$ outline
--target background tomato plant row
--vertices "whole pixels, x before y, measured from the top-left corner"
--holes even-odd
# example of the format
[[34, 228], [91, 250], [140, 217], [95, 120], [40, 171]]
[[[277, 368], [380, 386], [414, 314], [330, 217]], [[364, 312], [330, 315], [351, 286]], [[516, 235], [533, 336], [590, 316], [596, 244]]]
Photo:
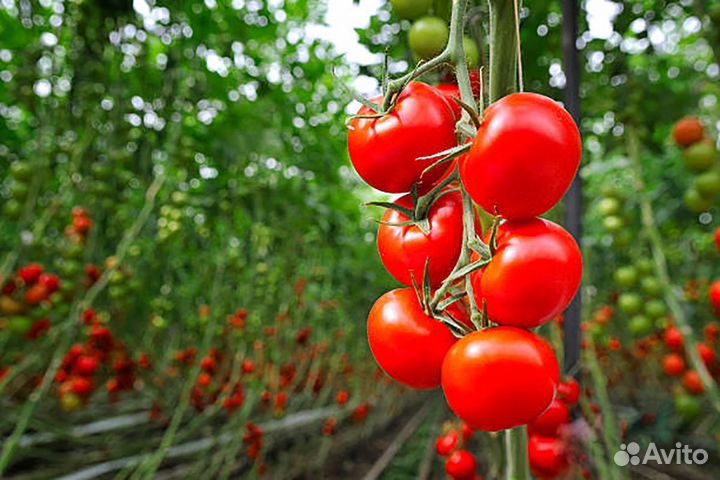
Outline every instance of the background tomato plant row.
[[[382, 214], [358, 206], [376, 194], [360, 184], [347, 159], [344, 123], [350, 98], [340, 84], [362, 75], [380, 76], [381, 61], [349, 66], [328, 44], [305, 34], [307, 24], [323, 23], [326, 1], [143, 3], [136, 11], [126, 2], [41, 2], [4, 3], [0, 8], [0, 281], [0, 394], [3, 467], [11, 474], [49, 477], [145, 452], [152, 456], [120, 467], [128, 475], [152, 472], [162, 459], [193, 471], [281, 473], [311, 449], [323, 459], [344, 454], [388, 426], [400, 430], [407, 410], [423, 399], [380, 381], [367, 347], [364, 320], [373, 301], [394, 284], [378, 259], [371, 216]], [[663, 360], [672, 351], [663, 338], [672, 320], [664, 296], [647, 286], [658, 277], [650, 267], [654, 248], [640, 217], [641, 198], [649, 199], [672, 281], [687, 316], [700, 342], [705, 328], [714, 318], [706, 295], [719, 270], [713, 236], [717, 223], [717, 197], [705, 206], [683, 200], [698, 176], [687, 167], [671, 135], [672, 126], [686, 114], [698, 116], [715, 142], [719, 119], [717, 2], [632, 1], [611, 4], [606, 24], [583, 11], [578, 42], [581, 51], [585, 187], [584, 244], [587, 341], [582, 384], [593, 393], [581, 402], [589, 422], [613, 421], [619, 435], [670, 443], [677, 439], [715, 449], [718, 418], [710, 402], [663, 371]], [[522, 7], [522, 40], [526, 89], [562, 99], [561, 5], [555, 0], [536, 0]], [[399, 74], [413, 64], [411, 21], [401, 20], [388, 1], [358, 34], [372, 53], [391, 52], [391, 70]], [[419, 462], [427, 445], [407, 443], [387, 472], [397, 479]], [[481, 66], [487, 55], [483, 26], [487, 5], [474, 1], [468, 35], [475, 41]], [[191, 441], [211, 437], [228, 439], [211, 457]], [[429, 416], [419, 429], [433, 439], [442, 416]], [[610, 405], [598, 401], [598, 377], [607, 379]], [[111, 428], [92, 435], [76, 433], [110, 418]], [[560, 329], [550, 325], [540, 331], [559, 347]], [[640, 160], [644, 185], [640, 195], [631, 154]], [[25, 268], [35, 263], [44, 267], [42, 283], [31, 275]], [[638, 137], [639, 153], [630, 153], [628, 132]], [[84, 453], [67, 460], [63, 442]], [[492, 462], [479, 455], [480, 471], [493, 472]], [[432, 2], [439, 18], [447, 17], [447, 6]], [[188, 456], [177, 456], [173, 447], [190, 444]], [[638, 279], [628, 282], [628, 267], [634, 268]], [[475, 448], [495, 448], [480, 438]]]

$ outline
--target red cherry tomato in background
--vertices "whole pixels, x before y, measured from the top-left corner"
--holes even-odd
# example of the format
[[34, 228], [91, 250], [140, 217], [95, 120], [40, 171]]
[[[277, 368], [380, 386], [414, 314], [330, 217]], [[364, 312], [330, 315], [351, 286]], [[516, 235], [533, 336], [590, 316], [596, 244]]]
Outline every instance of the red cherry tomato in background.
[[688, 392], [689, 393], [695, 395], [701, 395], [704, 391], [704, 386], [700, 377], [697, 371], [693, 370], [688, 370], [683, 377], [683, 385]]
[[436, 451], [439, 455], [443, 456], [447, 456], [451, 454], [457, 447], [459, 443], [459, 435], [457, 431], [452, 431], [438, 438], [436, 444]]
[[565, 444], [562, 439], [544, 437], [537, 435], [530, 435], [528, 443], [528, 455], [531, 469], [534, 475], [542, 479], [550, 479], [558, 477], [566, 473], [569, 469], [570, 465]]
[[[436, 200], [428, 212], [428, 219], [430, 223], [430, 232], [427, 236], [416, 226], [393, 226], [381, 224], [378, 233], [378, 248], [383, 264], [392, 276], [403, 285], [412, 286], [412, 275], [418, 284], [422, 286], [426, 261], [429, 259], [429, 271], [432, 286], [437, 287], [452, 271], [457, 262], [462, 247], [463, 231], [463, 213], [462, 196], [459, 191], [446, 193]], [[407, 222], [411, 219], [400, 213], [389, 208], [383, 217], [383, 221], [395, 224]], [[406, 195], [394, 203], [410, 209], [415, 209], [410, 195]]]
[[720, 227], [718, 227], [715, 232], [715, 243], [716, 247], [720, 252]]
[[23, 281], [27, 285], [35, 283], [43, 272], [43, 267], [39, 264], [34, 263], [26, 265], [18, 270], [18, 275]]
[[416, 389], [431, 389], [439, 386], [443, 359], [456, 340], [448, 328], [439, 321], [427, 316], [424, 312], [412, 287], [390, 291], [376, 301], [370, 312], [368, 320], [368, 336], [371, 350], [378, 364], [389, 376], [401, 383]]
[[717, 358], [716, 352], [710, 347], [706, 344], [700, 342], [697, 346], [697, 351], [706, 367], [709, 368], [713, 366], [716, 362]]
[[484, 120], [470, 151], [460, 166], [460, 173], [463, 183], [473, 200], [489, 213], [497, 212], [506, 219], [524, 219], [544, 214], [557, 204], [569, 188], [579, 168], [582, 147], [579, 132], [571, 116], [552, 99], [532, 93], [518, 93], [503, 98], [486, 109]]
[[475, 458], [470, 452], [463, 450], [458, 450], [451, 454], [446, 461], [446, 473], [454, 480], [472, 480], [475, 475], [477, 464]]
[[666, 330], [664, 335], [664, 339], [667, 346], [669, 348], [676, 351], [682, 349], [684, 344], [683, 337], [681, 333], [677, 328], [673, 326], [669, 326]]
[[663, 360], [663, 368], [665, 373], [669, 376], [675, 377], [680, 375], [684, 372], [686, 365], [683, 357], [676, 353], [672, 353], [665, 356]]
[[550, 436], [557, 436], [560, 428], [571, 421], [570, 411], [566, 404], [556, 398], [546, 410], [529, 424], [530, 431], [535, 434]]
[[474, 293], [479, 305], [486, 301], [489, 319], [499, 324], [527, 328], [533, 328], [549, 322], [568, 307], [579, 287], [582, 275], [582, 256], [574, 238], [559, 225], [544, 219], [532, 219], [523, 221], [507, 221], [500, 225], [497, 238], [498, 249], [490, 264], [484, 269], [472, 275]]
[[[357, 118], [351, 123], [349, 135], [349, 154], [354, 167], [360, 176], [370, 185], [379, 190], [390, 193], [407, 193], [421, 178], [423, 170], [434, 163], [437, 159], [418, 161], [418, 158], [432, 155], [454, 147], [457, 141], [453, 113], [443, 94], [433, 87], [419, 82], [413, 82], [401, 93], [394, 111], [381, 118], [369, 119]], [[421, 179], [431, 184], [445, 173], [447, 166], [434, 169]], [[368, 108], [363, 106], [358, 115], [370, 115], [375, 114]], [[382, 99], [375, 99], [374, 103], [380, 103]]]
[[472, 428], [483, 431], [498, 431], [526, 424], [545, 411], [555, 397], [559, 379], [559, 366], [553, 351], [543, 339], [526, 330], [510, 327], [497, 327], [471, 333], [457, 342], [446, 355], [442, 368], [442, 386], [449, 405], [454, 412]]
[[557, 397], [561, 400], [567, 405], [572, 407], [578, 404], [580, 396], [580, 387], [578, 383], [575, 379], [571, 377], [566, 381], [561, 382], [558, 387]]
[[720, 316], [720, 280], [717, 280], [712, 283], [709, 295], [710, 301], [715, 311], [716, 315]]

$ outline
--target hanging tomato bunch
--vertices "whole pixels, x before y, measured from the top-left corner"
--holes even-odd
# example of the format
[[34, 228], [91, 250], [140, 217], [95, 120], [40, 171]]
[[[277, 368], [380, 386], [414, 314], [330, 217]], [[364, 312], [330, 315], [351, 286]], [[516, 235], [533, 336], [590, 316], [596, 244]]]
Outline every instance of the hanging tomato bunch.
[[[582, 278], [582, 257], [575, 239], [559, 225], [540, 217], [558, 204], [569, 188], [579, 168], [582, 148], [579, 132], [571, 116], [552, 99], [533, 93], [514, 93], [498, 99], [479, 115], [473, 106], [484, 101], [473, 90], [466, 62], [456, 62], [461, 102], [416, 79], [423, 73], [422, 67], [398, 80], [389, 81], [382, 97], [367, 102], [350, 121], [348, 139], [350, 159], [360, 177], [377, 190], [403, 196], [393, 202], [380, 202], [372, 204], [388, 208], [379, 226], [378, 247], [383, 264], [394, 278], [405, 286], [379, 297], [368, 316], [368, 334], [371, 350], [380, 367], [395, 380], [416, 390], [442, 387], [449, 406], [470, 428], [482, 431], [501, 431], [530, 423], [553, 405], [561, 379], [558, 360], [547, 342], [529, 330], [547, 323], [565, 311], [577, 292]], [[448, 39], [422, 54], [432, 62], [454, 63], [458, 52], [464, 53], [461, 20], [453, 19]], [[493, 218], [483, 233], [479, 216]], [[421, 18], [410, 32], [411, 47], [415, 33]], [[458, 458], [458, 466], [471, 463]], [[478, 216], [478, 205], [485, 213]]]

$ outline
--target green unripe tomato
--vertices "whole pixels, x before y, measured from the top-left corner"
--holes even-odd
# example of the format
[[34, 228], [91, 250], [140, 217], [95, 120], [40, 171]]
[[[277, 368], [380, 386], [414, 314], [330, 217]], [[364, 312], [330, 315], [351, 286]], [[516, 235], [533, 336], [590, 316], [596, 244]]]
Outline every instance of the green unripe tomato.
[[58, 263], [59, 268], [64, 278], [65, 277], [72, 277], [78, 275], [82, 269], [82, 265], [77, 260], [71, 259], [66, 259], [63, 261]]
[[426, 16], [419, 19], [413, 24], [409, 33], [409, 43], [412, 50], [419, 58], [424, 59], [432, 58], [442, 52], [448, 42], [449, 34], [449, 29], [446, 21], [437, 17]]
[[628, 315], [635, 315], [641, 312], [643, 307], [643, 303], [642, 299], [638, 294], [634, 293], [624, 293], [620, 295], [618, 301], [618, 305], [621, 310]]
[[32, 168], [28, 162], [24, 161], [18, 161], [11, 164], [10, 169], [10, 175], [16, 180], [20, 182], [26, 182], [31, 179], [33, 173]]
[[660, 300], [656, 299], [652, 299], [645, 304], [645, 313], [649, 318], [653, 320], [658, 319], [664, 317], [667, 313], [667, 309], [664, 302]]
[[709, 141], [703, 141], [692, 145], [685, 150], [684, 155], [684, 160], [687, 167], [696, 172], [702, 172], [707, 170], [712, 167], [716, 159], [717, 151], [714, 144]]
[[592, 340], [596, 344], [605, 344], [607, 339], [606, 331], [603, 325], [597, 324], [592, 324], [588, 332]]
[[18, 200], [23, 201], [27, 198], [29, 191], [29, 187], [28, 183], [15, 181], [11, 185], [9, 189], [12, 197]]
[[624, 266], [617, 269], [614, 273], [614, 279], [617, 285], [622, 288], [631, 288], [635, 286], [637, 282], [638, 276], [637, 270], [631, 266]]
[[610, 215], [603, 219], [603, 224], [606, 229], [611, 233], [616, 233], [620, 231], [624, 226], [624, 222], [622, 218], [618, 216], [614, 215]]
[[685, 192], [684, 199], [685, 204], [687, 208], [691, 211], [695, 213], [700, 213], [704, 212], [708, 210], [712, 207], [713, 203], [712, 198], [707, 198], [701, 195], [696, 189], [691, 187]]
[[694, 187], [704, 198], [713, 197], [720, 193], [720, 172], [717, 170], [710, 170], [703, 173], [696, 177], [694, 183]]
[[480, 53], [476, 42], [471, 38], [466, 35], [463, 39], [464, 50], [465, 52], [467, 63], [468, 68], [472, 70], [478, 67], [480, 60]]
[[432, 5], [432, 0], [391, 0], [393, 10], [400, 19], [413, 20], [428, 13]]
[[598, 203], [598, 210], [603, 216], [616, 215], [620, 212], [621, 208], [621, 204], [620, 200], [615, 197], [606, 197], [601, 199]]
[[700, 398], [683, 393], [676, 396], [674, 402], [674, 406], [677, 413], [686, 421], [692, 421], [700, 415], [701, 411], [701, 402]]
[[18, 201], [14, 199], [9, 199], [3, 207], [3, 211], [6, 216], [10, 219], [14, 220], [19, 218], [22, 214], [23, 209], [22, 204]]
[[21, 336], [25, 335], [31, 330], [33, 321], [29, 318], [24, 316], [18, 316], [12, 317], [8, 320], [8, 325], [9, 331], [16, 335]]
[[641, 258], [636, 262], [635, 266], [638, 271], [641, 275], [650, 275], [654, 270], [654, 265], [653, 261], [649, 258]]
[[631, 333], [635, 336], [643, 336], [647, 335], [653, 331], [654, 324], [651, 319], [644, 315], [634, 315], [630, 320], [628, 325]]
[[663, 284], [658, 278], [649, 276], [642, 278], [641, 283], [641, 288], [644, 293], [650, 296], [656, 297], [662, 294], [663, 290]]
[[108, 288], [108, 294], [111, 299], [116, 300], [120, 299], [127, 296], [128, 292], [127, 288], [122, 285], [113, 285]]

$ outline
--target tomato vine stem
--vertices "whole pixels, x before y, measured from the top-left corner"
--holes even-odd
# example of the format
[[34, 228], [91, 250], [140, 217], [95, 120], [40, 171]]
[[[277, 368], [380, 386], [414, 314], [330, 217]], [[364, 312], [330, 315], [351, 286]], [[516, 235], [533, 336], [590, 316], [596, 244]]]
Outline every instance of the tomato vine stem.
[[639, 137], [635, 126], [629, 124], [626, 128], [626, 137], [628, 155], [633, 173], [633, 177], [640, 204], [642, 226], [650, 244], [656, 274], [664, 286], [663, 296], [674, 318], [676, 325], [683, 337], [686, 353], [693, 367], [698, 373], [705, 388], [706, 393], [716, 411], [720, 412], [720, 393], [715, 382], [706, 367], [697, 349], [693, 330], [687, 319], [684, 309], [679, 299], [679, 295], [673, 289], [664, 251], [662, 238], [658, 229], [652, 205], [645, 191], [645, 185], [643, 177], [642, 155]]

